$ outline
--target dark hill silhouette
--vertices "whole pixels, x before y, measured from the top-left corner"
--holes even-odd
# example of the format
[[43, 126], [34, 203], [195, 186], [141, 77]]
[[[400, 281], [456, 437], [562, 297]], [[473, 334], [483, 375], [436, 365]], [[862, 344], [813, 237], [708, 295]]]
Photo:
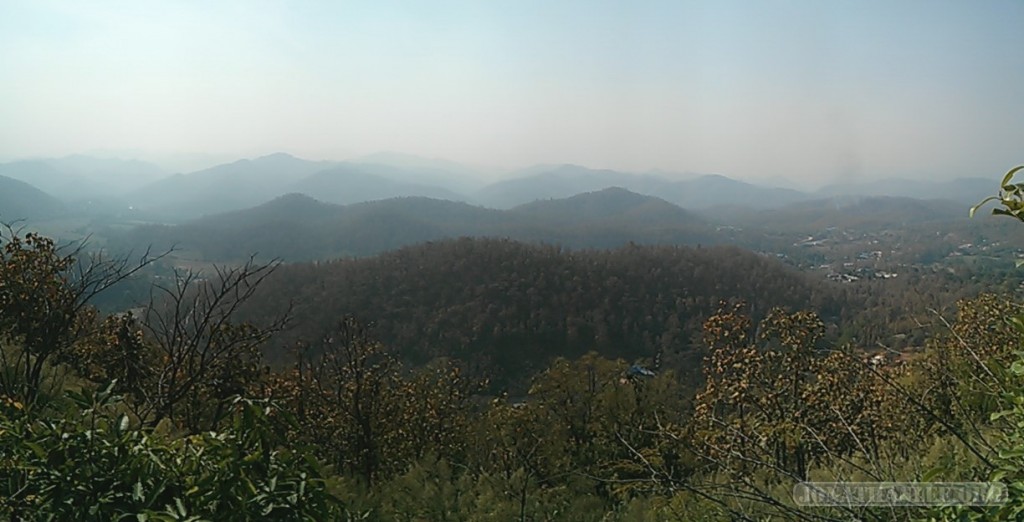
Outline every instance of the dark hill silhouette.
[[314, 223], [339, 216], [342, 208], [341, 206], [323, 202], [306, 195], [297, 193], [291, 193], [279, 197], [255, 207], [199, 218], [190, 224], [202, 227], [217, 227], [226, 229], [258, 225], [264, 225], [274, 222], [285, 222], [297, 224]]
[[29, 220], [42, 219], [55, 216], [64, 210], [63, 204], [58, 200], [35, 187], [22, 181], [0, 175], [0, 222], [9, 223], [21, 220]]
[[402, 215], [410, 218], [425, 219], [446, 227], [471, 229], [476, 226], [482, 230], [508, 223], [510, 219], [505, 212], [460, 202], [422, 197], [403, 197], [384, 200], [365, 202], [346, 207], [352, 215], [364, 216], [368, 218], [387, 215]]
[[640, 223], [648, 223], [666, 225], [671, 223], [678, 224], [690, 224], [702, 222], [701, 218], [679, 207], [659, 198], [638, 194], [620, 187], [612, 187], [602, 190], [580, 194], [564, 199], [540, 200], [513, 208], [511, 212], [521, 215], [527, 220], [542, 221], [567, 225], [573, 225], [588, 221], [619, 220], [633, 224]]
[[504, 237], [529, 241], [555, 243], [574, 248], [603, 248], [620, 246], [629, 243], [690, 244], [723, 242], [726, 238], [692, 214], [665, 201], [619, 189], [610, 189], [559, 200], [546, 201], [506, 211], [490, 209], [458, 202], [418, 197], [398, 198], [341, 206], [324, 203], [302, 195], [291, 194], [252, 208], [203, 218], [177, 226], [142, 226], [118, 238], [114, 243], [128, 248], [150, 245], [163, 248], [176, 244], [209, 260], [233, 260], [252, 252], [293, 261], [369, 255], [421, 242], [466, 236]]

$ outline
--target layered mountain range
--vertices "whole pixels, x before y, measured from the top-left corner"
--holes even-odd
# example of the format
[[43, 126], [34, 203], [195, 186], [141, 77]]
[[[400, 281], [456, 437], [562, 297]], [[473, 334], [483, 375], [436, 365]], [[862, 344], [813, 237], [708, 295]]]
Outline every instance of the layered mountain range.
[[[155, 165], [135, 160], [101, 159], [84, 156], [20, 161], [0, 164], [0, 176], [30, 185], [4, 186], [5, 200], [0, 200], [0, 215], [6, 219], [41, 218], [59, 213], [131, 215], [138, 220], [173, 223], [257, 206], [288, 194], [303, 194], [323, 202], [341, 205], [403, 197], [421, 197], [460, 202], [495, 209], [510, 209], [538, 201], [557, 199], [618, 187], [640, 195], [654, 196], [668, 203], [691, 210], [713, 209], [721, 213], [781, 208], [796, 203], [858, 195], [952, 200], [959, 204], [971, 204], [993, 191], [992, 179], [968, 178], [939, 182], [896, 179], [828, 186], [813, 192], [757, 185], [718, 175], [639, 174], [571, 165], [541, 165], [503, 174], [495, 181], [495, 171], [464, 166], [455, 163], [395, 154], [377, 154], [346, 162], [311, 161], [280, 153], [252, 159], [244, 159], [188, 173], [168, 174]], [[30, 212], [12, 203], [38, 197], [35, 188], [57, 201], [32, 206]]]

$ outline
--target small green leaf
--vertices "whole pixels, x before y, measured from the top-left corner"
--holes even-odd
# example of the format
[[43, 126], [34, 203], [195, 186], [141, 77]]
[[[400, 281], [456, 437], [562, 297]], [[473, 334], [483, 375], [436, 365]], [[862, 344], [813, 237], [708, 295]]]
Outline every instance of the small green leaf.
[[1017, 361], [1013, 362], [1010, 368], [1011, 372], [1017, 375], [1024, 375], [1024, 361]]
[[969, 217], [973, 218], [977, 210], [988, 202], [993, 200], [997, 200], [1001, 199], [997, 196], [989, 196], [976, 205], [972, 207], [969, 212]]
[[995, 421], [1012, 414], [1012, 410], [1002, 410], [1004, 411], [994, 412], [990, 415], [990, 421]]
[[1008, 449], [1000, 450], [998, 454], [999, 454], [1000, 458], [1017, 458], [1024, 457], [1024, 448], [1019, 447], [1017, 448], [1012, 448]]
[[946, 468], [943, 466], [937, 466], [927, 471], [923, 476], [921, 480], [924, 482], [930, 482], [937, 476], [945, 472]]
[[1005, 186], [1008, 185], [1016, 173], [1022, 169], [1024, 169], [1024, 164], [1013, 168], [1006, 173], [1001, 183], [1001, 186]]
[[32, 442], [26, 441], [24, 444], [39, 458], [45, 458], [47, 454], [46, 450], [42, 448], [39, 444]]

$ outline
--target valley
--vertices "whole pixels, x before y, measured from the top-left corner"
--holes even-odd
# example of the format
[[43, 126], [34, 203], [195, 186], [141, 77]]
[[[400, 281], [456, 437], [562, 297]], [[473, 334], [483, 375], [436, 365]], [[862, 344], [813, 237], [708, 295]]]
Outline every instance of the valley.
[[[295, 302], [297, 321], [264, 350], [271, 361], [284, 364], [289, 345], [318, 338], [335, 318], [352, 314], [377, 325], [384, 341], [399, 348], [406, 361], [419, 365], [441, 356], [471, 362], [476, 376], [523, 390], [531, 374], [558, 356], [577, 356], [592, 350], [610, 357], [661, 358], [669, 345], [680, 360], [665, 363], [699, 382], [694, 370], [702, 356], [694, 333], [719, 301], [741, 300], [764, 312], [775, 306], [814, 310], [826, 318], [832, 340], [850, 343], [858, 350], [920, 351], [937, 313], [950, 313], [955, 302], [984, 290], [1019, 294], [1022, 282], [1013, 270], [1013, 261], [1024, 254], [1024, 239], [1012, 233], [1012, 223], [968, 217], [963, 202], [882, 195], [848, 195], [817, 199], [817, 194], [763, 188], [719, 177], [672, 182], [657, 177], [561, 166], [527, 169], [524, 176], [482, 187], [468, 198], [440, 186], [414, 183], [417, 175], [450, 183], [472, 169], [449, 162], [424, 168], [406, 155], [398, 165], [313, 161], [278, 154], [218, 166], [186, 175], [175, 175], [117, 194], [122, 209], [54, 197], [12, 178], [11, 184], [25, 195], [10, 201], [36, 199], [34, 217], [19, 224], [66, 242], [83, 241], [113, 257], [148, 251], [170, 253], [133, 279], [97, 298], [97, 305], [110, 312], [141, 306], [149, 297], [148, 282], [168, 280], [181, 271], [211, 272], [219, 266], [238, 266], [248, 261], [282, 263], [250, 310], [254, 317], [272, 318], [284, 302]], [[541, 281], [581, 280], [584, 266], [555, 268], [560, 263], [607, 263], [620, 260], [583, 280], [585, 288], [520, 288], [538, 300], [518, 303], [502, 288]], [[530, 271], [502, 272], [503, 256], [548, 259]], [[490, 352], [514, 346], [533, 355], [517, 358], [519, 370]], [[457, 281], [432, 270], [461, 264], [478, 279]], [[432, 317], [440, 311], [486, 309], [500, 307], [479, 317]], [[594, 310], [546, 308], [564, 300], [605, 304]], [[687, 318], [678, 324], [683, 336], [668, 342], [666, 322], [672, 316]], [[610, 278], [643, 292], [624, 294], [601, 283]], [[482, 206], [477, 200], [511, 203], [543, 193], [550, 196], [514, 205]], [[391, 294], [410, 308], [367, 302]], [[445, 289], [460, 283], [468, 294], [445, 298]], [[721, 193], [729, 192], [758, 200], [755, 206], [733, 196], [726, 204]], [[110, 162], [116, 177], [135, 164]], [[650, 265], [636, 274], [629, 265], [631, 257]], [[0, 216], [23, 211], [12, 203], [0, 209]], [[898, 183], [861, 188], [877, 194]], [[677, 258], [704, 259], [686, 269]], [[934, 184], [927, 195], [943, 194], [945, 184]], [[421, 271], [403, 264], [420, 257]], [[805, 295], [783, 289], [809, 285]], [[771, 271], [794, 280], [780, 285]], [[687, 209], [671, 201], [702, 202]], [[98, 170], [76, 182], [95, 182]], [[772, 296], [804, 296], [782, 303]], [[657, 313], [670, 296], [678, 302]], [[589, 295], [581, 301], [565, 293]], [[0, 170], [16, 174], [10, 163]], [[718, 282], [696, 290], [706, 280]]]
[[[108, 382], [127, 397], [122, 404], [140, 424], [172, 422], [184, 432], [228, 428], [231, 400], [263, 396], [293, 420], [256, 423], [288, 430], [278, 445], [310, 444], [318, 463], [330, 463], [353, 483], [324, 498], [353, 510], [390, 510], [360, 488], [394, 487], [413, 473], [443, 473], [448, 461], [475, 466], [457, 475], [522, 489], [544, 502], [595, 502], [594, 514], [626, 505], [623, 497], [599, 490], [624, 469], [652, 468], [659, 478], [630, 475], [642, 485], [694, 484], [701, 495], [718, 499], [715, 474], [705, 470], [727, 432], [705, 424], [710, 415], [746, 419], [727, 405], [759, 408], [754, 427], [816, 412], [801, 425], [825, 433], [828, 452], [851, 445], [847, 437], [872, 437], [879, 445], [915, 432], [956, 436], [933, 422], [864, 406], [932, 411], [965, 361], [948, 347], [955, 341], [1007, 353], [999, 320], [1024, 294], [1024, 239], [1013, 220], [968, 215], [980, 180], [905, 184], [890, 180], [804, 192], [760, 186], [717, 176], [667, 177], [553, 164], [504, 173], [507, 178], [487, 183], [484, 172], [449, 162], [386, 153], [368, 157], [394, 164], [303, 160], [283, 153], [221, 164], [186, 174], [170, 174], [130, 161], [75, 158], [0, 164], [0, 215], [12, 226], [3, 233], [8, 260], [39, 258], [40, 265], [12, 263], [10, 281], [51, 278], [16, 291], [32, 297], [17, 320], [26, 343], [37, 325], [57, 321], [32, 315], [58, 296], [91, 295], [71, 317], [88, 327], [60, 326], [71, 341], [43, 362], [77, 382]], [[155, 179], [110, 190], [135, 169]], [[665, 464], [645, 464], [628, 447], [659, 453]], [[472, 487], [437, 479], [463, 491], [487, 491], [488, 482]], [[819, 469], [845, 477], [841, 459]], [[586, 473], [579, 485], [556, 478], [565, 473]], [[689, 500], [696, 513], [714, 513], [718, 508]], [[798, 385], [812, 390], [798, 401], [787, 391]], [[29, 233], [54, 238], [53, 251]], [[17, 392], [0, 372], [0, 391]], [[49, 194], [29, 181], [48, 187], [75, 187]], [[908, 379], [911, 400], [893, 379]], [[691, 498], [634, 492], [648, 499]], [[69, 293], [47, 294], [39, 288], [67, 288]], [[573, 488], [568, 498], [558, 501], [558, 488]], [[878, 455], [891, 465], [906, 457]], [[553, 462], [531, 456], [542, 448]], [[557, 437], [530, 438], [553, 429]], [[521, 483], [514, 472], [540, 483]], [[875, 468], [883, 476], [907, 476]]]

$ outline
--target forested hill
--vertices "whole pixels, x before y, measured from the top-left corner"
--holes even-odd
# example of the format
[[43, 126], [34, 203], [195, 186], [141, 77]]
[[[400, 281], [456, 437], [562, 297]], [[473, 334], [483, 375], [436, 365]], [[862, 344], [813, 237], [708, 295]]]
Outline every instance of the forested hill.
[[298, 261], [369, 255], [421, 242], [466, 236], [506, 237], [519, 240], [545, 242], [576, 248], [604, 248], [621, 246], [631, 242], [654, 244], [703, 244], [727, 242], [728, 238], [694, 215], [661, 199], [636, 194], [620, 188], [610, 188], [565, 199], [540, 201], [511, 210], [494, 210], [458, 202], [418, 197], [398, 198], [341, 206], [324, 203], [300, 194], [290, 194], [253, 208], [203, 218], [178, 226], [151, 225], [139, 227], [115, 238], [114, 245], [137, 249], [151, 245], [160, 250], [175, 244], [205, 260], [232, 261], [257, 252], [262, 257]]
[[251, 318], [264, 319], [282, 311], [290, 299], [294, 304], [295, 326], [274, 342], [270, 359], [285, 363], [285, 349], [297, 339], [318, 340], [339, 317], [348, 314], [375, 324], [376, 335], [412, 363], [423, 363], [439, 356], [463, 359], [476, 374], [490, 377], [494, 385], [523, 390], [528, 378], [557, 356], [574, 357], [592, 350], [607, 356], [652, 361], [662, 350], [664, 366], [676, 368], [694, 382], [700, 363], [700, 325], [722, 300], [745, 299], [756, 317], [776, 306], [815, 310], [832, 320], [839, 308], [835, 286], [813, 280], [770, 259], [733, 247], [708, 248], [633, 246], [607, 251], [569, 251], [550, 246], [532, 245], [508, 240], [463, 238], [409, 247], [370, 258], [283, 266], [266, 282], [246, 312]]

